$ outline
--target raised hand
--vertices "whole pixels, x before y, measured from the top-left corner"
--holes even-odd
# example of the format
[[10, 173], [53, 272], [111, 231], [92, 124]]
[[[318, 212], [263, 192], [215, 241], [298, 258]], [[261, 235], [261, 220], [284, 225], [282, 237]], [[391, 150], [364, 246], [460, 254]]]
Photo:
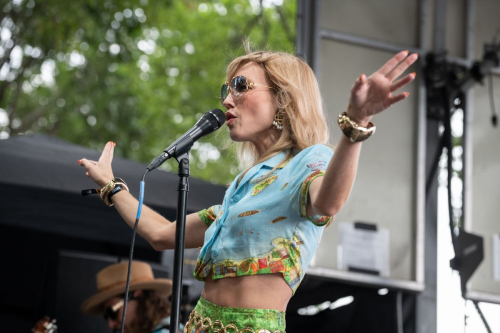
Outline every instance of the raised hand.
[[114, 178], [113, 172], [111, 166], [113, 158], [114, 148], [117, 144], [111, 141], [106, 144], [100, 157], [98, 161], [94, 161], [83, 158], [78, 161], [79, 165], [85, 167], [86, 171], [86, 176], [89, 177], [101, 187], [105, 185]]
[[413, 54], [409, 55], [407, 51], [402, 51], [397, 54], [377, 71], [368, 77], [363, 74], [357, 79], [351, 90], [351, 94], [349, 104], [346, 115], [361, 126], [366, 126], [373, 115], [380, 113], [394, 104], [408, 97], [409, 93], [405, 92], [394, 94], [392, 93], [414, 80], [416, 73], [409, 74], [400, 79], [395, 81], [404, 71], [418, 59], [418, 54]]

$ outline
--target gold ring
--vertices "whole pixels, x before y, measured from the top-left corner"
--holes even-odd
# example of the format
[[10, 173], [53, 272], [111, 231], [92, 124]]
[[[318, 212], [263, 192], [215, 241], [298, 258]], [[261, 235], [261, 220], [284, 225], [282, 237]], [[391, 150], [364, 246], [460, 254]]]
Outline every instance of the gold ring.
[[202, 315], [198, 314], [196, 314], [194, 319], [195, 327], [198, 328], [202, 325], [203, 318]]
[[207, 317], [202, 320], [201, 330], [207, 330], [212, 326], [212, 322], [210, 318], [208, 317]]
[[[223, 333], [224, 331], [224, 327], [223, 323], [219, 320], [217, 320], [212, 323], [212, 329], [213, 333]], [[217, 329], [216, 326], [219, 326]]]

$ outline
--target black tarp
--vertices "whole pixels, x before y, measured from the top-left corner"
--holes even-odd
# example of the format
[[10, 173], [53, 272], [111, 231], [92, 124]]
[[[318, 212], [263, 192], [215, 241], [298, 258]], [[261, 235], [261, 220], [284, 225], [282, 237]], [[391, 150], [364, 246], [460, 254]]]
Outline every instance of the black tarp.
[[[29, 137], [22, 136], [0, 141], [0, 205], [1, 211], [0, 224], [42, 231], [76, 238], [125, 244], [129, 244], [129, 229], [122, 221], [113, 208], [104, 207], [97, 195], [82, 198], [81, 189], [96, 188], [95, 184], [85, 176], [85, 170], [76, 163], [83, 157], [96, 160], [100, 157], [98, 152], [46, 136], [36, 135]], [[145, 190], [145, 204], [157, 210], [168, 218], [175, 218], [177, 199], [178, 175], [158, 170], [147, 175]], [[190, 189], [188, 197], [188, 212], [194, 212], [221, 202], [225, 191], [225, 187], [190, 178]], [[113, 161], [114, 175], [125, 179], [133, 195], [138, 196], [140, 181], [147, 165], [117, 157]]]

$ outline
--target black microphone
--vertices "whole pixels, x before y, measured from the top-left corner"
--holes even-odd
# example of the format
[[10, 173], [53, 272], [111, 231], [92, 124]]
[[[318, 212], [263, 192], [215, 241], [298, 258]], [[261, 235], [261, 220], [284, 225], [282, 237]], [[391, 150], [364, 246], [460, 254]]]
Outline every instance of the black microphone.
[[219, 109], [214, 109], [204, 114], [204, 115], [198, 120], [194, 126], [168, 147], [163, 153], [153, 160], [147, 168], [150, 171], [154, 170], [167, 160], [173, 157], [178, 157], [188, 152], [194, 143], [196, 141], [202, 137], [211, 133], [220, 128], [225, 122], [225, 114]]

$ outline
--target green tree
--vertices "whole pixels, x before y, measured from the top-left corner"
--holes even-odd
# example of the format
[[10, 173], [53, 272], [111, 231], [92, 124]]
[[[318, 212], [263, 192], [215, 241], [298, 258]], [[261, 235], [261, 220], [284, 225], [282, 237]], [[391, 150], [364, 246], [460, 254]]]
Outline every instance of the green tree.
[[[36, 132], [44, 133], [99, 150], [110, 140], [117, 142], [115, 154], [147, 163], [185, 131], [205, 112], [220, 105], [218, 93], [225, 76], [225, 67], [232, 58], [243, 53], [241, 39], [248, 36], [257, 47], [294, 52], [296, 2], [292, 1], [226, 0], [201, 2], [197, 1], [93, 0], [70, 2], [59, 0], [10, 0], [1, 8], [0, 45], [0, 138], [18, 135], [28, 135]], [[196, 143], [192, 151], [192, 176], [218, 183], [228, 183], [238, 172], [232, 151], [223, 148], [227, 133], [216, 133]], [[164, 164], [165, 169], [176, 169], [176, 161]]]

